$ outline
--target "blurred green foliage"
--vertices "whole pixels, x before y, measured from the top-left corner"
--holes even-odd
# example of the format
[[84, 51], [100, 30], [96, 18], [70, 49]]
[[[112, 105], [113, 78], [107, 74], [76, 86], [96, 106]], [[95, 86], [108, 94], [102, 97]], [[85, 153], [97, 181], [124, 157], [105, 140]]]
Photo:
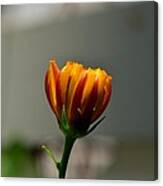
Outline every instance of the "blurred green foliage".
[[14, 142], [9, 144], [2, 147], [1, 154], [1, 173], [3, 177], [39, 177], [40, 175], [39, 170], [37, 166], [37, 161], [40, 155], [39, 148], [35, 147], [30, 147], [20, 141], [16, 141]]

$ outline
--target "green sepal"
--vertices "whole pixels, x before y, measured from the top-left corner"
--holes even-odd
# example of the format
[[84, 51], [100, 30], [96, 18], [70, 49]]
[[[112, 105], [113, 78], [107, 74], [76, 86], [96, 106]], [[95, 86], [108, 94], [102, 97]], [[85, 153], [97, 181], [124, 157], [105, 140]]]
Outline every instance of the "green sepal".
[[61, 117], [60, 121], [59, 122], [60, 129], [61, 129], [65, 136], [70, 136], [70, 137], [75, 139], [80, 137], [80, 136], [84, 134], [82, 132], [82, 134], [78, 131], [77, 131], [71, 127], [71, 124], [69, 122], [65, 108], [65, 106], [63, 106]]
[[65, 107], [64, 105], [62, 110], [61, 117], [61, 121], [60, 119], [59, 124], [60, 128], [64, 134], [65, 135], [67, 136], [70, 132], [71, 129], [70, 128], [69, 122], [67, 116], [65, 109]]
[[105, 116], [104, 116], [99, 120], [90, 128], [88, 128], [88, 130], [82, 134], [77, 137], [80, 138], [86, 136], [92, 132], [94, 129], [95, 131], [95, 129], [105, 118]]
[[86, 133], [86, 135], [87, 135], [93, 131], [94, 129], [95, 131], [95, 129], [105, 118], [105, 116], [104, 116], [99, 120], [90, 128], [88, 130]]

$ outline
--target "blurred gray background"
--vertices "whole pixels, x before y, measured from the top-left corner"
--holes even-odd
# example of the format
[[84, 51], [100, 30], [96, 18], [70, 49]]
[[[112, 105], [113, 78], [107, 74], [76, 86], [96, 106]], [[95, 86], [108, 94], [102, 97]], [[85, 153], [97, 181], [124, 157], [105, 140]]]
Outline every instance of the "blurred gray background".
[[[43, 82], [45, 72], [48, 66], [48, 60], [52, 57], [56, 58], [61, 69], [67, 60], [75, 59], [88, 66], [105, 68], [113, 77], [113, 91], [110, 103], [105, 112], [106, 118], [96, 131], [84, 139], [78, 140], [75, 147], [82, 153], [83, 151], [79, 147], [88, 142], [93, 145], [94, 155], [102, 151], [102, 155], [99, 160], [96, 156], [94, 161], [90, 158], [93, 163], [78, 175], [70, 174], [72, 178], [126, 179], [154, 180], [154, 68], [154, 2], [137, 2], [135, 3], [121, 3], [71, 4], [25, 5], [3, 5], [2, 8], [2, 145], [9, 143], [16, 138], [20, 138], [29, 144], [34, 144], [38, 145], [44, 143], [51, 144], [55, 146], [55, 142], [59, 139], [62, 145], [62, 137], [57, 125], [55, 117], [50, 110], [45, 97]], [[94, 174], [89, 172], [95, 169], [97, 160], [100, 166], [100, 171], [102, 171], [105, 164], [109, 165], [108, 171], [100, 172]], [[52, 171], [49, 167], [49, 175], [46, 170], [47, 177], [53, 177]], [[81, 162], [84, 156], [80, 156], [81, 164], [88, 160], [87, 158]], [[75, 152], [73, 152], [72, 159], [75, 158]], [[83, 172], [88, 172], [85, 176]]]

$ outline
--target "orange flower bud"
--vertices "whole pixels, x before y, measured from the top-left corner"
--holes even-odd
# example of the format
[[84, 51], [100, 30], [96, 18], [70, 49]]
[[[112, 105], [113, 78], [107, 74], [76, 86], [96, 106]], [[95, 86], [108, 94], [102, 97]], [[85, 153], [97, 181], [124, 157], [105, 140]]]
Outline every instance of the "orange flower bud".
[[77, 131], [86, 131], [93, 122], [98, 119], [105, 109], [109, 101], [111, 95], [112, 89], [112, 77], [106, 73], [107, 72], [99, 68], [95, 69], [89, 68], [88, 69], [84, 67], [80, 64], [75, 61], [68, 61], [64, 67], [60, 70], [57, 65], [54, 59], [49, 61], [49, 66], [45, 78], [45, 89], [48, 100], [49, 103], [58, 120], [59, 124], [61, 123], [62, 114], [64, 110], [66, 115], [69, 127]]

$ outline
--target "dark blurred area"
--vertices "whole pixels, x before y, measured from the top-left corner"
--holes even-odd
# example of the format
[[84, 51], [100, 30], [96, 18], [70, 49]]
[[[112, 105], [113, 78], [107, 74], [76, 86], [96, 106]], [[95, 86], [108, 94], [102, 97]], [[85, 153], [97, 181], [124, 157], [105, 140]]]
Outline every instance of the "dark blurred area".
[[156, 164], [155, 166], [156, 153], [154, 150], [154, 127], [158, 124], [154, 122], [154, 2], [99, 3], [40, 4], [12, 5], [1, 5], [2, 15], [2, 120], [2, 176], [11, 177], [57, 177], [57, 173], [51, 161], [44, 152], [40, 149], [40, 145], [46, 144], [55, 151], [59, 160], [63, 149], [63, 136], [59, 130], [56, 119], [49, 107], [44, 92], [44, 76], [48, 66], [48, 59], [55, 57], [59, 66], [62, 68], [66, 61], [73, 59], [80, 61], [83, 65], [103, 68], [109, 72], [113, 78], [113, 92], [110, 103], [104, 114], [106, 118], [96, 130], [92, 134], [85, 138], [78, 140], [74, 147], [68, 168], [67, 178], [106, 179], [116, 179], [153, 180], [155, 177]]

